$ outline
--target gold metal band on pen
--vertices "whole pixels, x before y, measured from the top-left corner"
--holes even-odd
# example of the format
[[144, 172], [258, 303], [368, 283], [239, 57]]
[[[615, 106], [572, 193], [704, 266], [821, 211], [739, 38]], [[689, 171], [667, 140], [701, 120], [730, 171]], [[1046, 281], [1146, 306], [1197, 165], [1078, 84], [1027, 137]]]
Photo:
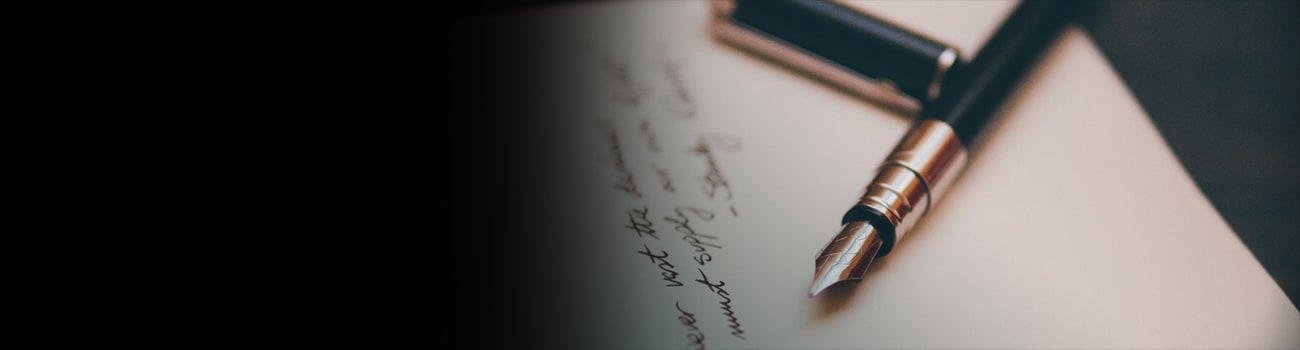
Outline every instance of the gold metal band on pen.
[[[922, 217], [930, 210], [933, 202], [939, 199], [966, 164], [967, 156], [966, 148], [947, 123], [932, 119], [923, 119], [918, 121], [882, 164], [877, 175], [867, 187], [858, 204], [883, 213], [894, 227], [896, 243]], [[912, 215], [918, 209], [925, 210], [919, 215]]]

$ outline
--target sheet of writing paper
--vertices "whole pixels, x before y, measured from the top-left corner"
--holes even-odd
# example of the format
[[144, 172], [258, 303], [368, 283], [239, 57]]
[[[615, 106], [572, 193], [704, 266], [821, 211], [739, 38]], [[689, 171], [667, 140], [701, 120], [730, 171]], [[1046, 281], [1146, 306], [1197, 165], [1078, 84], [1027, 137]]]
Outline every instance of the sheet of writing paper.
[[[540, 98], [502, 103], [535, 103], [533, 117], [547, 120], [553, 167], [519, 170], [564, 176], [546, 185], [549, 199], [518, 198], [554, 220], [554, 235], [543, 248], [548, 260], [514, 273], [548, 274], [546, 284], [518, 286], [520, 296], [556, 295], [535, 301], [548, 317], [546, 324], [517, 326], [547, 329], [549, 337], [536, 342], [568, 348], [1290, 348], [1300, 347], [1300, 315], [1187, 176], [1134, 99], [1086, 35], [1072, 26], [1010, 101], [962, 178], [890, 255], [875, 262], [864, 282], [809, 299], [814, 256], [837, 231], [842, 214], [857, 200], [876, 167], [909, 125], [908, 120], [715, 41], [708, 32], [709, 4], [702, 2], [609, 2], [543, 8], [502, 19], [521, 28], [548, 31], [547, 51], [525, 59], [540, 66], [527, 68], [554, 86], [532, 92]], [[923, 16], [921, 8], [898, 7], [889, 17]], [[924, 30], [937, 33], [961, 32], [964, 28], [931, 23]], [[987, 2], [983, 13], [998, 17], [1000, 2]]]

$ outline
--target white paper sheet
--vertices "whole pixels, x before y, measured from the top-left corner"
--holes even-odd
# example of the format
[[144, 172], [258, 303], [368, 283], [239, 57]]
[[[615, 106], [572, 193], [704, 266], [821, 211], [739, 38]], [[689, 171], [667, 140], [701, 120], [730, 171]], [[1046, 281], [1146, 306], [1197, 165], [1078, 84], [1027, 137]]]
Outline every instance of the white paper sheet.
[[[553, 185], [565, 204], [539, 207], [560, 224], [548, 254], [566, 258], [545, 271], [564, 271], [545, 286], [519, 286], [520, 290], [561, 288], [564, 299], [536, 301], [554, 314], [551, 337], [538, 343], [576, 348], [1300, 348], [1300, 315], [1195, 186], [1119, 78], [1083, 31], [1071, 27], [1008, 104], [967, 170], [929, 216], [886, 257], [877, 261], [861, 284], [809, 299], [814, 255], [839, 228], [839, 221], [910, 121], [712, 40], [707, 2], [616, 2], [577, 4], [536, 10], [504, 19], [516, 26], [554, 32], [548, 56], [528, 59], [555, 65], [539, 73], [557, 83], [554, 90], [535, 92], [551, 103], [536, 106], [537, 118], [551, 118], [557, 130], [556, 169], [537, 169], [566, 177]], [[925, 6], [885, 3], [887, 16], [928, 33], [983, 32], [955, 23], [924, 20]], [[984, 26], [995, 25], [1009, 7], [1006, 2], [961, 3], [983, 9]]]

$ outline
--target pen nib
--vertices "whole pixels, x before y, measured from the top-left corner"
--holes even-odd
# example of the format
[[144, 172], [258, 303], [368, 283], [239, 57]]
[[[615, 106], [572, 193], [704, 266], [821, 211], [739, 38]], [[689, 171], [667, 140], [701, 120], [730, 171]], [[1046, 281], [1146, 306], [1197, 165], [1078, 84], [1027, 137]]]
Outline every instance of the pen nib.
[[853, 279], [861, 279], [870, 264], [874, 259], [883, 242], [876, 228], [867, 222], [858, 221], [845, 224], [840, 231], [819, 254], [815, 262], [815, 274], [809, 297], [814, 297], [829, 287], [843, 281]]

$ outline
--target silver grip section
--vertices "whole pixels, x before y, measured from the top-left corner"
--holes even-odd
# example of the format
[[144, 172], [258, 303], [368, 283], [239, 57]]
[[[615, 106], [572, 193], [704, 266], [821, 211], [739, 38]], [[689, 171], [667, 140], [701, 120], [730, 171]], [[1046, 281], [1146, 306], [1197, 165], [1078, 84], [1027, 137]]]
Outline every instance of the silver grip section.
[[[895, 228], [895, 242], [900, 239], [930, 210], [933, 202], [939, 199], [966, 164], [967, 150], [948, 124], [934, 119], [922, 119], [916, 123], [890, 154], [880, 167], [877, 175], [865, 190], [858, 204], [881, 212]], [[914, 212], [919, 209], [924, 211], [918, 214]]]

